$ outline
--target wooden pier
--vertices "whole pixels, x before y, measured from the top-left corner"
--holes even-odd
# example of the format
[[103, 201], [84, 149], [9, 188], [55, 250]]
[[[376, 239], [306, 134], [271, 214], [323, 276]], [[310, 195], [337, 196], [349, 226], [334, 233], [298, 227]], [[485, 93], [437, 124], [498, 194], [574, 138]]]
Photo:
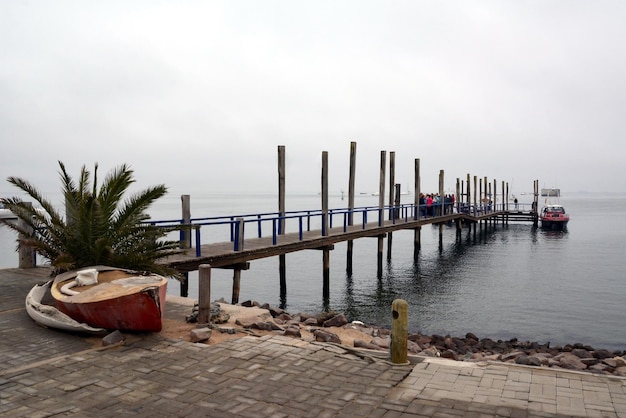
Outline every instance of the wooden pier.
[[[441, 243], [444, 225], [454, 224], [459, 237], [463, 228], [474, 229], [511, 221], [532, 223], [536, 227], [538, 222], [537, 199], [539, 193], [538, 180], [534, 180], [534, 199], [531, 208], [522, 208], [509, 201], [509, 183], [501, 182], [499, 192], [497, 182], [467, 174], [466, 179], [456, 178], [456, 192], [444, 194], [444, 170], [439, 171], [439, 202], [430, 205], [422, 201], [420, 169], [420, 160], [415, 158], [414, 201], [409, 204], [400, 204], [400, 185], [395, 183], [395, 152], [389, 152], [389, 181], [387, 189], [387, 151], [381, 151], [380, 158], [379, 202], [377, 206], [359, 208], [354, 206], [356, 161], [356, 142], [350, 143], [350, 177], [348, 183], [348, 208], [330, 209], [328, 205], [328, 152], [322, 151], [321, 210], [290, 212], [285, 211], [285, 146], [278, 146], [278, 212], [271, 213], [209, 218], [191, 218], [189, 195], [182, 195], [182, 218], [168, 221], [150, 221], [154, 224], [180, 230], [181, 253], [161, 260], [185, 275], [192, 271], [199, 271], [199, 322], [208, 322], [210, 303], [210, 273], [212, 268], [230, 269], [234, 270], [232, 302], [237, 304], [239, 296], [241, 271], [249, 269], [250, 261], [278, 256], [281, 301], [286, 293], [286, 254], [307, 249], [316, 249], [322, 251], [323, 298], [329, 299], [329, 279], [330, 253], [335, 243], [347, 242], [347, 275], [352, 275], [352, 262], [353, 240], [372, 236], [378, 238], [378, 277], [382, 277], [384, 240], [387, 239], [387, 259], [391, 259], [393, 231], [414, 230], [414, 256], [420, 252], [420, 230], [424, 225], [438, 224]], [[231, 233], [220, 242], [204, 243], [202, 235], [214, 237], [216, 228], [226, 229]], [[181, 282], [181, 297], [188, 294], [188, 279]], [[27, 267], [20, 257], [20, 268]]]

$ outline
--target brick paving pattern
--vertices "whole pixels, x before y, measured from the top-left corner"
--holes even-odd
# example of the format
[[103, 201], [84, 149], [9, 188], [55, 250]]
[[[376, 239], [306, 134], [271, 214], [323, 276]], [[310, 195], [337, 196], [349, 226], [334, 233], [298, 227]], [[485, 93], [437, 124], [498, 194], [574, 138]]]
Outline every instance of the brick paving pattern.
[[[335, 345], [304, 341], [284, 336], [246, 337], [211, 346], [164, 338], [157, 334], [126, 335], [126, 342], [120, 346], [101, 347], [101, 339], [40, 328], [28, 317], [23, 306], [25, 295], [38, 278], [36, 273], [13, 269], [0, 272], [0, 417], [351, 417], [583, 417], [626, 417], [626, 378], [495, 363], [470, 363], [422, 357], [411, 365], [393, 365], [381, 358]], [[189, 307], [168, 303], [168, 315], [181, 320]]]

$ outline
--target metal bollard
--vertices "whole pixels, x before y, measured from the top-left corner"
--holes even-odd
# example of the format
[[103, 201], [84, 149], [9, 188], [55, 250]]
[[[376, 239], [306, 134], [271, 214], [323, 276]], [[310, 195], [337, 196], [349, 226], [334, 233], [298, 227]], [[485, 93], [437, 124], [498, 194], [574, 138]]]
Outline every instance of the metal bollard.
[[392, 302], [392, 323], [390, 351], [391, 362], [395, 364], [404, 364], [408, 363], [408, 304], [405, 300], [397, 299]]

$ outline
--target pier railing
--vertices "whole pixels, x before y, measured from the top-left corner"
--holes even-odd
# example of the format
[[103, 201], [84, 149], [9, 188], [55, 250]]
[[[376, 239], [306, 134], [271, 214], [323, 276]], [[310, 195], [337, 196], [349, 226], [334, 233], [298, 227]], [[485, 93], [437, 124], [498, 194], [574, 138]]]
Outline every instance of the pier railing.
[[276, 245], [279, 236], [288, 232], [297, 232], [301, 241], [304, 233], [313, 230], [320, 230], [322, 236], [326, 236], [330, 228], [341, 226], [345, 234], [349, 225], [361, 225], [362, 229], [374, 226], [382, 227], [386, 219], [394, 223], [401, 220], [405, 223], [422, 219], [431, 219], [455, 213], [473, 216], [478, 216], [505, 209], [505, 204], [483, 204], [471, 205], [464, 203], [437, 202], [430, 206], [410, 204], [390, 205], [382, 207], [376, 206], [367, 206], [352, 208], [341, 208], [329, 209], [326, 213], [322, 210], [306, 210], [290, 211], [283, 214], [276, 212], [193, 218], [186, 224], [183, 219], [163, 220], [151, 220], [150, 224], [171, 229], [179, 229], [181, 242], [185, 240], [185, 234], [193, 232], [196, 256], [201, 257], [201, 247], [202, 243], [223, 242], [228, 235], [234, 251], [240, 251], [244, 246], [245, 237], [253, 238], [272, 237], [272, 245]]

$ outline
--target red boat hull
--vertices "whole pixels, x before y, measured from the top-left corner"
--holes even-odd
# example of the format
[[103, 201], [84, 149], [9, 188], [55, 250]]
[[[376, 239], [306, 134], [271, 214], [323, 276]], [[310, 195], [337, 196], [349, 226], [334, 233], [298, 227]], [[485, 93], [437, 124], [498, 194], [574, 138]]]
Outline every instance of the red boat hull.
[[[165, 303], [167, 283], [167, 279], [160, 276], [147, 276], [133, 277], [142, 282], [141, 286], [125, 283], [121, 285], [117, 283], [132, 279], [122, 278], [109, 283], [97, 284], [77, 296], [67, 296], [61, 293], [60, 288], [69, 280], [55, 280], [55, 285], [51, 291], [58, 309], [77, 321], [85, 323], [93, 327], [98, 327], [113, 330], [148, 332], [159, 332], [162, 328], [162, 322], [165, 312]], [[116, 272], [129, 272], [116, 268]], [[121, 289], [115, 289], [116, 285]]]

